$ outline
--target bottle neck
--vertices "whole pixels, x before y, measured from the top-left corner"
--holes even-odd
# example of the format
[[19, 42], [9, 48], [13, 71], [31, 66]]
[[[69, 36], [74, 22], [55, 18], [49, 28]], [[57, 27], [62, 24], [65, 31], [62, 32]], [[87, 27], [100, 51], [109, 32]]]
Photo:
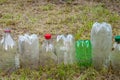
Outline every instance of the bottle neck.
[[49, 44], [51, 43], [51, 39], [46, 39], [46, 43]]
[[4, 37], [9, 36], [10, 36], [10, 33], [6, 33], [5, 32]]
[[120, 44], [120, 42], [115, 42], [118, 44]]
[[115, 42], [118, 44], [120, 44], [120, 42]]
[[6, 32], [5, 35], [10, 35], [10, 33]]
[[[114, 45], [119, 44], [120, 44], [120, 42], [116, 41], [115, 42], [116, 44]], [[113, 46], [112, 50], [113, 52], [115, 48]]]

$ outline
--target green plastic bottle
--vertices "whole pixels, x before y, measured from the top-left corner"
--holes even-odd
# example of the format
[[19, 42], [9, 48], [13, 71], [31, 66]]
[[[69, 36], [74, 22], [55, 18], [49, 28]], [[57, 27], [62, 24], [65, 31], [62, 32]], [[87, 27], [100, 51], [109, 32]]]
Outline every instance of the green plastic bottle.
[[76, 59], [79, 66], [83, 66], [86, 67], [91, 66], [92, 62], [92, 48], [90, 40], [80, 40], [76, 41], [76, 45], [75, 43], [76, 49]]

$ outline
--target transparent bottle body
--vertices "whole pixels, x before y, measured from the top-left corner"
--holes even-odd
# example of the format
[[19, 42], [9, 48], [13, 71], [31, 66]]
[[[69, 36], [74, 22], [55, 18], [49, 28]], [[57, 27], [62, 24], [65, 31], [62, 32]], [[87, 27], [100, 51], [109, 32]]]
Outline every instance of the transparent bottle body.
[[49, 65], [57, 64], [57, 57], [55, 53], [55, 49], [53, 43], [52, 44], [51, 39], [47, 40], [45, 40], [42, 45], [42, 49], [40, 55], [40, 64], [44, 66]]
[[39, 64], [39, 41], [37, 35], [33, 34], [34, 35], [25, 35], [21, 37], [19, 37], [19, 42], [18, 40], [19, 44], [19, 49], [20, 63], [22, 67], [27, 68], [33, 69], [37, 69]]
[[16, 68], [15, 67], [15, 57], [17, 50], [15, 43], [10, 34], [11, 33], [5, 33], [5, 36], [4, 34], [2, 41], [1, 39], [0, 48], [0, 70], [8, 70]]
[[72, 35], [67, 35], [67, 37], [65, 41], [64, 39], [64, 43], [66, 50], [65, 55], [67, 56], [64, 57], [65, 61], [64, 63], [67, 64], [73, 64], [75, 61], [75, 43], [74, 39]]
[[92, 48], [93, 60], [93, 64], [96, 69], [98, 69], [107, 68], [109, 63], [109, 59], [110, 61], [109, 57], [111, 53], [112, 45], [112, 29], [110, 25], [111, 24], [103, 23], [99, 24], [101, 23], [95, 23], [92, 28], [91, 33], [91, 38]]
[[56, 52], [58, 59], [58, 63], [71, 64], [73, 64], [75, 61], [75, 48], [74, 39], [72, 35], [68, 35], [66, 36], [62, 35], [58, 35], [62, 37], [60, 38], [59, 41], [56, 42], [57, 46], [56, 47]]
[[57, 55], [58, 60], [58, 64], [63, 64], [64, 62], [64, 58], [65, 50], [66, 50], [64, 46], [64, 40], [63, 39], [64, 35], [58, 35], [57, 37], [55, 50]]
[[115, 42], [114, 44], [114, 48], [110, 57], [111, 63], [112, 66], [114, 70], [120, 70], [120, 61], [119, 63], [120, 59], [120, 43]]

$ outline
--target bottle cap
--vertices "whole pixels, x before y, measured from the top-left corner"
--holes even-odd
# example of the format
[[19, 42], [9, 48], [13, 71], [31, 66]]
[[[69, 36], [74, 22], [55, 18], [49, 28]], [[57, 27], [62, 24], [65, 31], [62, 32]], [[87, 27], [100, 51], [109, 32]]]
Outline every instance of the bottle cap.
[[47, 40], [51, 39], [51, 34], [45, 34], [44, 38], [45, 36], [45, 40], [46, 38]]
[[7, 29], [4, 30], [5, 33], [10, 33], [11, 31], [11, 30], [7, 28]]
[[115, 36], [115, 42], [120, 42], [120, 36]]

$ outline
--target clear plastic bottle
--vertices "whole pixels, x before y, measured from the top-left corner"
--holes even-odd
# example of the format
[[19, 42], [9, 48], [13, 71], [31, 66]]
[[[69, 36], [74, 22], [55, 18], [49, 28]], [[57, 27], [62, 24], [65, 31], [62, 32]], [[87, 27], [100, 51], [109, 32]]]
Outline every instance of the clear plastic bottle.
[[109, 61], [109, 57], [111, 53], [112, 43], [112, 29], [110, 24], [104, 23], [106, 22], [100, 23], [96, 22], [95, 24], [94, 22], [91, 32], [91, 40], [92, 46], [93, 60], [93, 64], [96, 69], [108, 68]]
[[75, 41], [73, 35], [70, 34], [69, 33], [64, 41], [64, 44], [67, 50], [66, 51], [67, 55], [66, 53], [67, 57], [67, 58], [64, 59], [68, 59], [67, 62], [67, 63], [65, 61], [65, 64], [69, 64], [73, 64], [75, 61]]
[[55, 48], [58, 60], [58, 64], [60, 64], [64, 63], [64, 53], [66, 49], [65, 50], [64, 44], [64, 40], [65, 36], [63, 35], [59, 35], [57, 36], [56, 45], [56, 50]]
[[68, 36], [60, 35], [58, 35], [57, 38], [57, 43], [55, 44], [57, 44], [56, 48], [56, 52], [58, 57], [58, 63], [71, 64], [73, 64], [75, 61], [75, 50], [74, 37], [70, 34], [66, 35]]
[[15, 42], [11, 36], [10, 32], [11, 34], [11, 30], [7, 28], [7, 29], [4, 30], [5, 33], [1, 41], [0, 46], [0, 70], [10, 70], [15, 68], [15, 56], [17, 52], [17, 50]]
[[22, 36], [19, 36], [19, 41], [18, 39], [19, 46], [19, 50], [20, 60], [21, 66], [25, 68], [36, 69], [39, 67], [39, 40], [36, 34], [33, 34], [31, 35], [26, 34]]
[[44, 38], [45, 36], [45, 40], [42, 45], [42, 53], [40, 55], [40, 64], [43, 65], [47, 65], [56, 64], [57, 62], [57, 57], [55, 53], [55, 49], [51, 39], [51, 34], [45, 34]]
[[113, 46], [113, 50], [110, 58], [111, 58], [111, 63], [114, 70], [120, 70], [120, 61], [119, 63], [120, 59], [120, 36], [115, 36], [115, 42]]

